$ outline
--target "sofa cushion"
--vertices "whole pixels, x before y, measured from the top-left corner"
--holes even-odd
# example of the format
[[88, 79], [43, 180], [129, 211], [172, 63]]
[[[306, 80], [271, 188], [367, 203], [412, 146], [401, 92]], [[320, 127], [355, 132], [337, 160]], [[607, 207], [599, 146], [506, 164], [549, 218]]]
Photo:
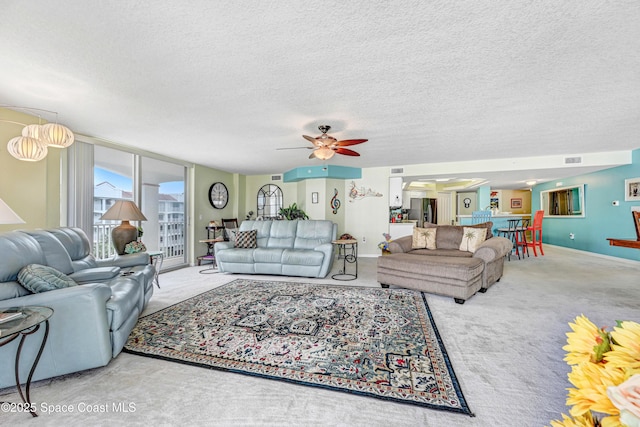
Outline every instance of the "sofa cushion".
[[[436, 243], [436, 247], [442, 249], [459, 249], [462, 241], [463, 233], [463, 226], [447, 225], [439, 225], [430, 223], [426, 223], [422, 226], [425, 228], [437, 228]], [[464, 227], [488, 229], [485, 239], [492, 237], [491, 229], [493, 225], [492, 221], [484, 223], [466, 226]]]
[[253, 252], [253, 261], [257, 263], [282, 263], [282, 256], [284, 249], [280, 248], [256, 248]]
[[24, 231], [37, 240], [42, 249], [46, 259], [46, 265], [47, 265], [56, 269], [64, 274], [70, 274], [74, 272], [74, 268], [72, 264], [72, 260], [65, 247], [55, 235], [48, 231], [44, 230]]
[[297, 222], [297, 229], [294, 247], [296, 249], [313, 249], [322, 244], [331, 242], [335, 237], [333, 222], [328, 220], [302, 220]]
[[257, 230], [257, 243], [258, 247], [266, 247], [270, 236], [270, 231], [273, 221], [264, 221], [249, 220], [241, 222], [238, 232], [242, 231]]
[[407, 253], [415, 255], [433, 256], [462, 257], [471, 257], [474, 255], [470, 252], [465, 251], [461, 251], [458, 249], [443, 249], [438, 248], [434, 249], [417, 249], [406, 252]]
[[269, 238], [267, 244], [267, 248], [293, 248], [298, 224], [298, 221], [275, 221], [271, 226]]
[[412, 242], [412, 249], [436, 249], [436, 238], [437, 228], [420, 228], [416, 227], [413, 231]]
[[235, 245], [236, 248], [240, 248], [249, 249], [257, 248], [257, 230], [250, 230], [248, 231], [239, 231], [236, 236]]
[[485, 241], [486, 234], [487, 232], [486, 228], [468, 227], [463, 227], [463, 237], [460, 244], [459, 249], [463, 251], [474, 253], [480, 244]]
[[76, 282], [61, 272], [52, 267], [36, 264], [29, 264], [20, 270], [18, 274], [18, 280], [22, 285], [24, 287], [34, 293], [39, 293], [78, 285]]

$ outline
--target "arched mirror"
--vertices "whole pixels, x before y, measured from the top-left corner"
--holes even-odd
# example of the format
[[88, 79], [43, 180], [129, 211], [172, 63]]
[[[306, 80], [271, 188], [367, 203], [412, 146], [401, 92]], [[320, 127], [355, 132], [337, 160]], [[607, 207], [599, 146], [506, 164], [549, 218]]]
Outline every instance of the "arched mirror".
[[271, 184], [263, 185], [258, 191], [257, 196], [257, 217], [264, 219], [277, 219], [279, 216], [279, 212], [283, 205], [283, 192], [277, 185]]

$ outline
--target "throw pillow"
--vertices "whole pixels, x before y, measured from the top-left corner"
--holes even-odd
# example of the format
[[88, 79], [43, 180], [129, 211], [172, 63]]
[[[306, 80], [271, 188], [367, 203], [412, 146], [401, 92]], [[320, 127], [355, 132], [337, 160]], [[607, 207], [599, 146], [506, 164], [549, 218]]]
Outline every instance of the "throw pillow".
[[437, 228], [420, 228], [416, 227], [413, 232], [412, 249], [436, 249], [436, 236]]
[[21, 269], [18, 274], [18, 280], [22, 286], [34, 293], [39, 293], [78, 285], [75, 281], [59, 271], [51, 267], [37, 264], [29, 264]]
[[465, 251], [474, 253], [479, 245], [484, 242], [487, 233], [487, 229], [485, 228], [463, 227], [463, 235], [461, 243], [459, 248], [461, 251]]
[[252, 230], [248, 231], [238, 231], [236, 235], [235, 244], [234, 246], [237, 248], [257, 248], [257, 230]]

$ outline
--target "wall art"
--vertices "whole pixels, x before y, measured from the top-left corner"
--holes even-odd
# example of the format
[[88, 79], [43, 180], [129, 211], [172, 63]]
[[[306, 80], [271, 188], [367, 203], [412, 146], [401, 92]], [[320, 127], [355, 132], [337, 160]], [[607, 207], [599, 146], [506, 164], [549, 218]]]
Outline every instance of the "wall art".
[[373, 190], [370, 188], [367, 189], [363, 186], [359, 188], [356, 185], [354, 181], [352, 181], [349, 196], [351, 200], [348, 200], [351, 202], [362, 199], [366, 197], [382, 197], [382, 194]]
[[625, 179], [625, 201], [640, 201], [640, 178], [634, 178], [630, 179]]
[[337, 214], [338, 210], [340, 207], [341, 203], [339, 199], [337, 198], [338, 194], [338, 190], [336, 189], [334, 189], [334, 195], [331, 200], [330, 204], [333, 209], [333, 214]]

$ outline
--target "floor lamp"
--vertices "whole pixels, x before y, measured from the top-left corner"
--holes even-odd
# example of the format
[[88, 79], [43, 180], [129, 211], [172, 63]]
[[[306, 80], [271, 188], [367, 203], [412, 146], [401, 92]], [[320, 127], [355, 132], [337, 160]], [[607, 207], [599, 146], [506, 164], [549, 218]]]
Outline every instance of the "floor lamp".
[[0, 224], [22, 224], [26, 222], [19, 216], [0, 198]]
[[125, 246], [129, 243], [137, 240], [138, 234], [138, 229], [129, 223], [129, 221], [147, 221], [147, 219], [133, 201], [127, 200], [118, 200], [101, 216], [100, 220], [122, 220], [121, 224], [112, 230], [112, 241], [117, 253], [121, 255], [125, 253]]

